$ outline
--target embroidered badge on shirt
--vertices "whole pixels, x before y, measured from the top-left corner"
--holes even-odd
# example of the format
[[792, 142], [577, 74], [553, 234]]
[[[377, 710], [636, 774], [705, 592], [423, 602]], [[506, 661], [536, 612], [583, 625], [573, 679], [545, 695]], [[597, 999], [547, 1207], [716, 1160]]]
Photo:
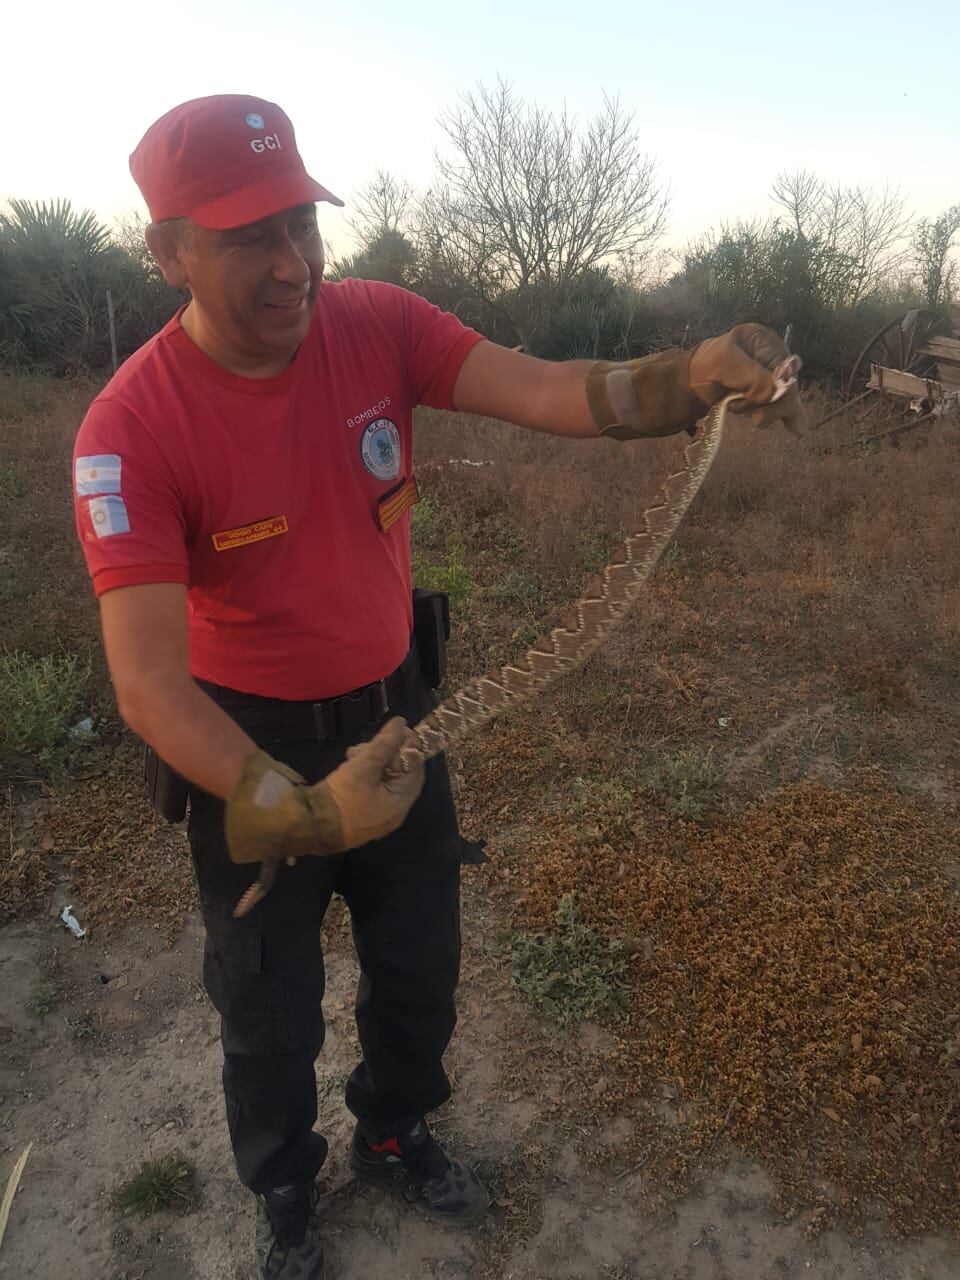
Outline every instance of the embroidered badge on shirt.
[[89, 455], [77, 457], [75, 463], [75, 488], [78, 496], [84, 496], [106, 494], [119, 494], [121, 490], [121, 457], [117, 455]]
[[377, 479], [382, 481], [395, 479], [400, 475], [401, 461], [401, 444], [399, 432], [395, 423], [389, 418], [379, 418], [372, 422], [364, 429], [360, 442], [361, 457], [366, 470]]
[[248, 525], [212, 534], [211, 538], [215, 550], [219, 552], [225, 551], [284, 534], [289, 531], [286, 516], [278, 516]]
[[130, 532], [130, 524], [126, 505], [121, 497], [111, 495], [91, 498], [87, 502], [87, 512], [95, 537], [101, 538]]
[[401, 485], [388, 492], [379, 502], [377, 514], [380, 530], [385, 533], [397, 522], [404, 513], [421, 500], [418, 484], [415, 476], [403, 481]]

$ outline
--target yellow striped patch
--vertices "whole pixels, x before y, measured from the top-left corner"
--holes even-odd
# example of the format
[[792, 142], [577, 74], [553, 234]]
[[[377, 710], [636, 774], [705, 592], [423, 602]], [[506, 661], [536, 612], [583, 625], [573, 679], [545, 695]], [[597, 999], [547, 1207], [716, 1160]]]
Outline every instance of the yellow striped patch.
[[381, 531], [385, 533], [397, 522], [404, 513], [421, 500], [418, 483], [414, 475], [383, 497], [378, 504], [378, 521]]

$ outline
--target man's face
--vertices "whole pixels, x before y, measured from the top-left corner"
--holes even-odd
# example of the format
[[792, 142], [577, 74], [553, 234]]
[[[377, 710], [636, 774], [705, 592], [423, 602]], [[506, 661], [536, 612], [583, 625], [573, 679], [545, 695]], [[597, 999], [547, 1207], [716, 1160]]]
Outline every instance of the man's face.
[[184, 274], [182, 280], [173, 279], [161, 261], [167, 281], [186, 285], [204, 318], [224, 344], [248, 355], [277, 355], [295, 350], [307, 335], [312, 310], [324, 269], [324, 254], [314, 206], [310, 204], [278, 213], [258, 222], [222, 232], [193, 225], [177, 246], [172, 275]]

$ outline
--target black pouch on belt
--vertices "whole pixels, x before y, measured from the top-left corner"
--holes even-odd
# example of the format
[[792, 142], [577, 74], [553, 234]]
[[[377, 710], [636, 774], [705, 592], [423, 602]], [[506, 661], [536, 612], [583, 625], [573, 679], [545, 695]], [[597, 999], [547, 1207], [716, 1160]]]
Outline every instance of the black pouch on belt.
[[145, 786], [150, 805], [166, 820], [175, 824], [185, 819], [189, 792], [189, 783], [161, 759], [150, 746], [145, 746], [143, 765]]
[[416, 588], [413, 593], [414, 632], [422, 675], [428, 687], [435, 690], [445, 678], [447, 666], [447, 645], [450, 635], [450, 620], [449, 599], [447, 595], [438, 591]]

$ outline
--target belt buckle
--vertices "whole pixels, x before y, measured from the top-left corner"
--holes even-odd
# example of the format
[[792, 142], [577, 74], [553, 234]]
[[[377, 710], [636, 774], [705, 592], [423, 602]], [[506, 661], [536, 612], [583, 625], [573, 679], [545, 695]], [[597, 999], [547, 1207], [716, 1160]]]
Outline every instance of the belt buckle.
[[320, 741], [352, 738], [383, 718], [389, 709], [389, 699], [386, 679], [384, 678], [353, 692], [313, 704], [314, 723], [317, 736]]
[[346, 739], [354, 737], [382, 719], [387, 709], [388, 702], [385, 678], [346, 695], [337, 700], [340, 736]]

